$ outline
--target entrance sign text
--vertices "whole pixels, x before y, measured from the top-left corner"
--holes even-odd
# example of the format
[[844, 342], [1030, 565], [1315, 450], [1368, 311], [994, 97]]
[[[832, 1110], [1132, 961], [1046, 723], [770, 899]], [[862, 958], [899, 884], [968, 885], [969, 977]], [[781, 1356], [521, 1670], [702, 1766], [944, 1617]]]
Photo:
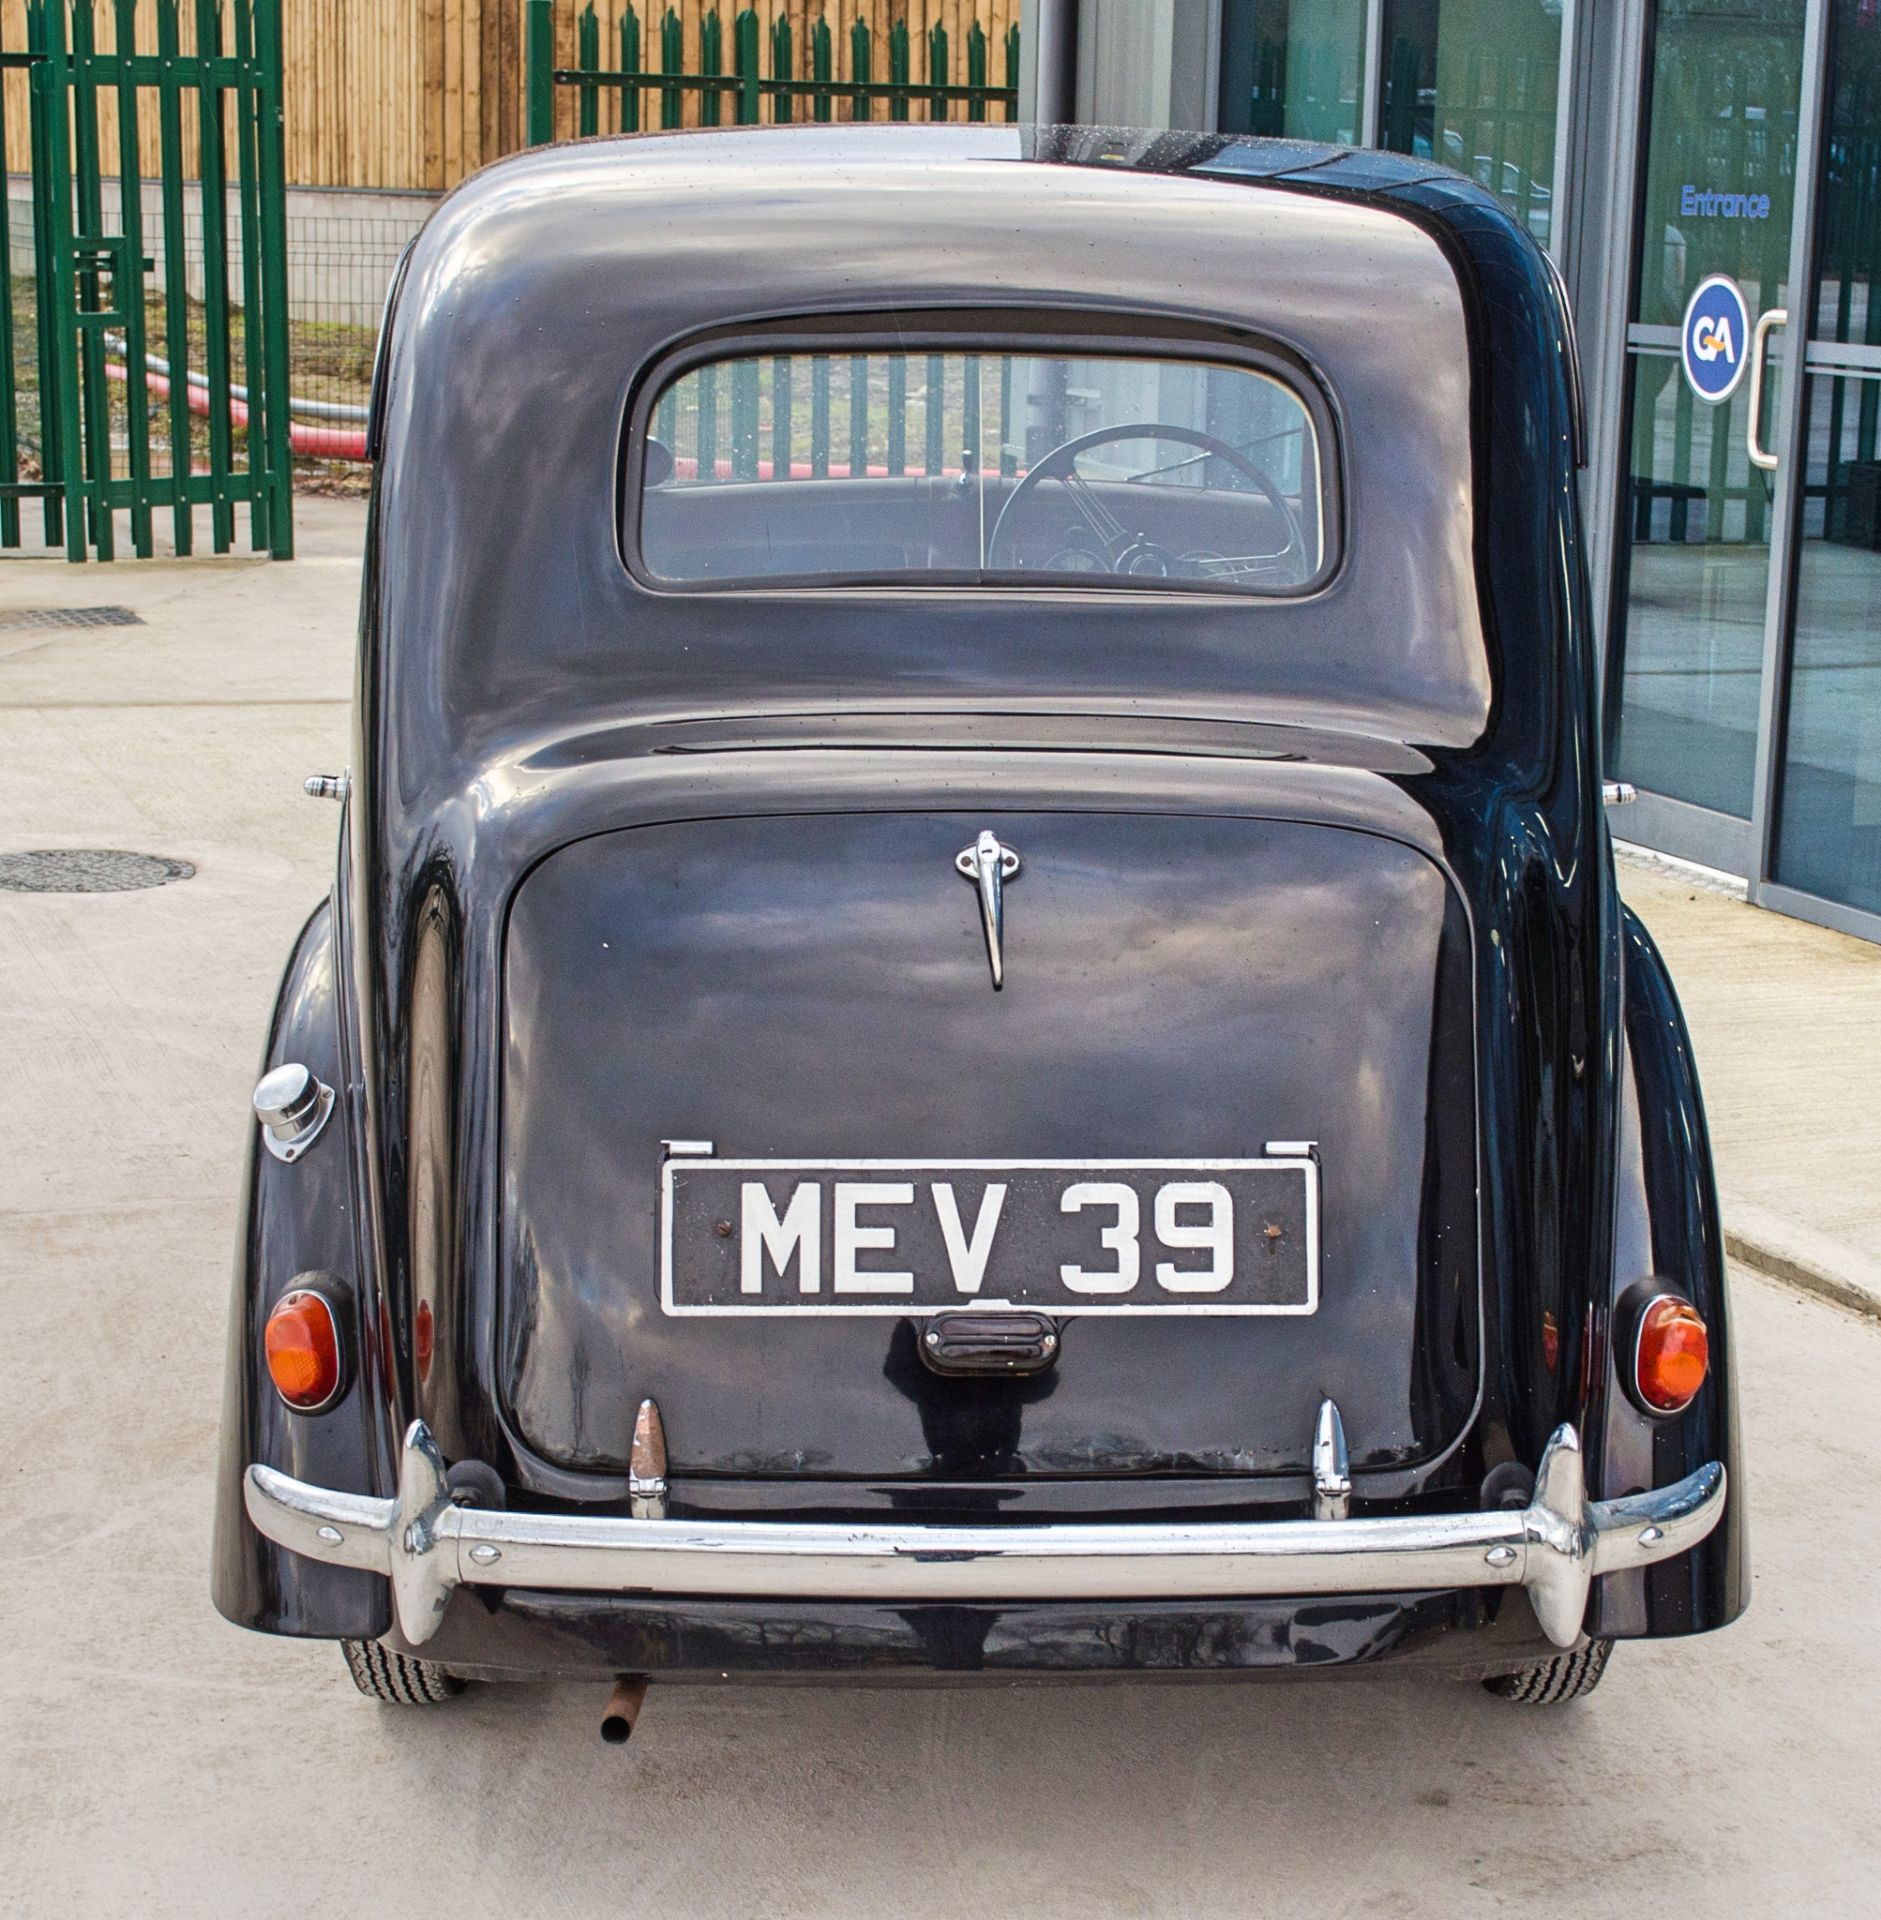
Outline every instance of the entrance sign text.
[[1703, 188], [1688, 183], [1681, 186], [1679, 211], [1682, 218], [1717, 217], [1756, 220], [1769, 219], [1771, 210], [1771, 200], [1768, 194], [1721, 191]]

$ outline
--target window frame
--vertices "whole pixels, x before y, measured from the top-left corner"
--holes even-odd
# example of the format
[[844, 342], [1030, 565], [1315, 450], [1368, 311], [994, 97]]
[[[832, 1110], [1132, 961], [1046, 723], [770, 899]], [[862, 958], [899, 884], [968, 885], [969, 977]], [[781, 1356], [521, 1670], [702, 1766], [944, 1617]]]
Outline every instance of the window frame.
[[[635, 375], [621, 421], [613, 517], [619, 557], [636, 584], [653, 594], [690, 596], [846, 593], [915, 594], [962, 591], [1027, 600], [1126, 595], [1161, 599], [1173, 593], [1239, 607], [1310, 600], [1325, 591], [1342, 571], [1349, 545], [1349, 509], [1341, 415], [1328, 384], [1303, 354], [1263, 336], [1163, 314], [1054, 308], [828, 311], [703, 330], [654, 355]], [[1223, 588], [1211, 582], [1129, 575], [1042, 575], [1035, 571], [937, 570], [913, 574], [845, 572], [731, 577], [704, 581], [667, 578], [656, 571], [641, 548], [645, 451], [655, 410], [669, 385], [703, 366], [783, 354], [966, 353], [1014, 354], [1163, 361], [1228, 367], [1277, 381], [1303, 410], [1315, 434], [1319, 482], [1321, 545], [1318, 568], [1306, 582], [1279, 588]]]

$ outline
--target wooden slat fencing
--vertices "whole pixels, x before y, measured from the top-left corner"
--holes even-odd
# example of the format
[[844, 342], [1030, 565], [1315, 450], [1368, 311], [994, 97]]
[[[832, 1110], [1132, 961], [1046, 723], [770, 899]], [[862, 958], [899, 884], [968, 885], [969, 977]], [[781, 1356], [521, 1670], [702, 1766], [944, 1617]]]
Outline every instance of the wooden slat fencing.
[[[283, 0], [287, 174], [290, 185], [440, 190], [525, 143], [523, 0]], [[595, 0], [601, 47], [618, 51], [622, 15], [636, 13], [647, 64], [657, 65], [667, 13], [677, 16], [687, 71], [699, 71], [706, 15], [721, 15], [726, 29], [747, 3], [755, 5], [768, 58], [779, 21], [787, 21], [796, 48], [809, 48], [818, 23], [826, 20], [841, 61], [858, 19], [881, 50], [901, 23], [916, 47], [913, 79], [925, 79], [921, 50], [936, 24], [945, 29], [964, 78], [964, 50], [976, 21], [993, 49], [991, 80], [1003, 84], [1005, 36], [1018, 19], [1019, 0], [670, 0]], [[10, 173], [30, 172], [24, 73], [6, 73], [6, 166]], [[558, 0], [556, 64], [579, 65], [578, 20], [587, 0]], [[0, 0], [0, 50], [24, 46], [24, 0]], [[101, 165], [106, 176], [117, 173], [116, 128], [107, 128]], [[558, 100], [558, 135], [575, 132], [576, 102]], [[147, 172], [161, 164], [149, 123], [140, 130]], [[141, 36], [153, 32], [155, 0], [137, 0]], [[113, 46], [111, 8], [99, 8], [100, 49]], [[684, 101], [683, 124], [698, 124], [701, 101], [695, 93]], [[185, 141], [184, 166], [192, 175], [197, 165], [193, 133]], [[187, 8], [184, 53], [193, 51], [193, 6]], [[966, 117], [962, 103], [949, 103], [951, 117]], [[878, 78], [888, 77], [884, 50]]]

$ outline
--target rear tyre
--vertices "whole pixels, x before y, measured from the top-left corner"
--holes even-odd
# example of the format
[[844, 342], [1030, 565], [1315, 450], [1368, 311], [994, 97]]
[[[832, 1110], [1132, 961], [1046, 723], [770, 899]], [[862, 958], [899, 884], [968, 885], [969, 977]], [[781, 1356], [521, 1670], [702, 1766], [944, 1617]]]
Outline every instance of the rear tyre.
[[1483, 1683], [1487, 1690], [1505, 1699], [1522, 1704], [1551, 1705], [1582, 1699], [1594, 1691], [1604, 1674], [1615, 1643], [1607, 1639], [1595, 1639], [1580, 1648]]
[[349, 1673], [360, 1693], [379, 1701], [406, 1706], [437, 1705], [462, 1691], [465, 1682], [438, 1664], [398, 1653], [375, 1641], [345, 1640], [340, 1643]]

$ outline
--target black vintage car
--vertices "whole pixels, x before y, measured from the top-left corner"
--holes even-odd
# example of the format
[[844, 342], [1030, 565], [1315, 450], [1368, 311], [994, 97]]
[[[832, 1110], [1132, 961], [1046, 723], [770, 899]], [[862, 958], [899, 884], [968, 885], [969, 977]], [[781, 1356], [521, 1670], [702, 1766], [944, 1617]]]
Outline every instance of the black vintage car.
[[353, 772], [316, 782], [346, 805], [337, 882], [298, 940], [269, 1038], [234, 1290], [213, 1591], [233, 1622], [341, 1642], [366, 1693], [432, 1701], [467, 1679], [612, 1679], [619, 1737], [650, 1678], [1252, 1673], [1394, 1661], [1543, 1701], [1585, 1694], [1617, 1640], [1715, 1629], [1747, 1600], [1721, 1239], [1703, 1115], [1677, 999], [1651, 940], [1615, 895], [1575, 472], [1581, 433], [1569, 317], [1545, 256], [1478, 184], [1410, 158], [1208, 136], [936, 126], [728, 132], [577, 143], [489, 169], [444, 203], [408, 256], [382, 344]]

